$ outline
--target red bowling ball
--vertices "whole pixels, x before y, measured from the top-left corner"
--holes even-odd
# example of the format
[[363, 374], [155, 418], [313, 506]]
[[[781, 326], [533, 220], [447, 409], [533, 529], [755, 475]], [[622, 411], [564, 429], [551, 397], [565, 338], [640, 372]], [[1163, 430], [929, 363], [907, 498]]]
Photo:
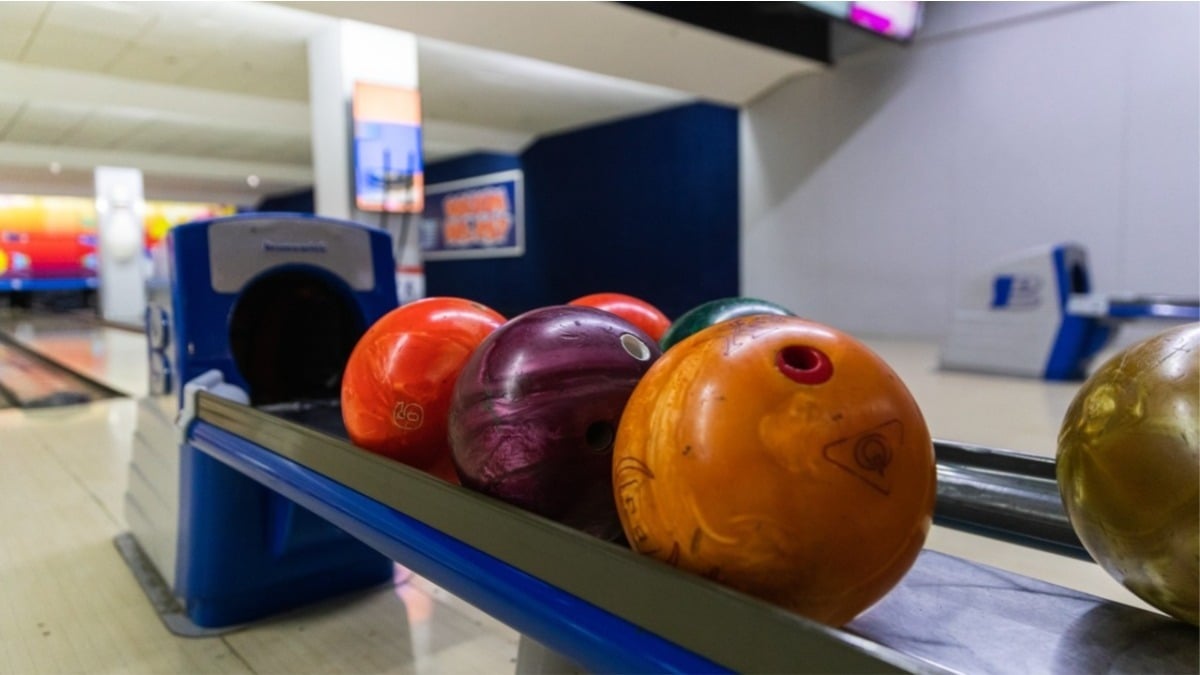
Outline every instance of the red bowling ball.
[[419, 300], [389, 312], [366, 331], [350, 355], [343, 378], [341, 397], [343, 421], [352, 442], [362, 448], [453, 481], [447, 436], [447, 419], [453, 387], [463, 367], [476, 347], [506, 320], [502, 315], [480, 304], [460, 298], [442, 297]]
[[569, 303], [570, 305], [592, 307], [613, 313], [629, 321], [642, 330], [657, 343], [671, 326], [671, 320], [655, 306], [639, 298], [619, 293], [597, 293], [577, 298]]
[[467, 362], [455, 388], [450, 414], [450, 439], [454, 461], [463, 485], [604, 539], [616, 539], [622, 534], [613, 498], [610, 464], [615, 431], [626, 402], [641, 377], [660, 354], [655, 341], [631, 323], [610, 313], [589, 307], [557, 306], [534, 310], [518, 316], [489, 336]]

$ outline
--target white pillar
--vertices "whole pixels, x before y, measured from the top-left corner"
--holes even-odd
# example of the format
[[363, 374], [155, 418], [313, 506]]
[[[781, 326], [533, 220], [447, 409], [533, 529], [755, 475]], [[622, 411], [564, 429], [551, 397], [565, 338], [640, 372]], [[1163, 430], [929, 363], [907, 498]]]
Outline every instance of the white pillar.
[[[312, 144], [315, 210], [318, 215], [355, 221], [374, 226], [384, 226], [393, 237], [398, 293], [402, 304], [424, 295], [424, 279], [416, 230], [420, 214], [387, 214], [358, 211], [354, 205], [354, 126], [352, 100], [355, 83], [360, 82], [419, 91], [416, 37], [411, 34], [377, 26], [342, 19], [311, 38], [308, 44], [310, 105], [312, 120]], [[417, 189], [423, 189], [423, 177], [417, 181]], [[418, 166], [424, 162], [417, 156]]]
[[96, 201], [100, 313], [105, 320], [142, 325], [145, 306], [144, 222], [143, 176], [141, 170], [133, 168], [97, 167], [94, 173]]
[[353, 207], [353, 121], [351, 115], [351, 101], [354, 83], [360, 81], [418, 90], [417, 45], [413, 34], [342, 19], [309, 40], [309, 92], [312, 121], [312, 151], [314, 167], [316, 214], [337, 218], [369, 221], [378, 219], [378, 214], [358, 214]]

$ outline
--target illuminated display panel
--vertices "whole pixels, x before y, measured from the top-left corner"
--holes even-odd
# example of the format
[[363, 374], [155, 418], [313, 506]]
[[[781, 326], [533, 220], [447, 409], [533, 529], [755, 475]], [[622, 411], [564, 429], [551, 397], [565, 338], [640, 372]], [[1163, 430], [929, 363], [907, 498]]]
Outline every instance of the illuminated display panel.
[[810, 8], [877, 34], [898, 40], [910, 40], [921, 22], [921, 2], [913, 0], [877, 0], [871, 1], [829, 2], [823, 1], [805, 1], [800, 3]]
[[[77, 288], [94, 286], [98, 264], [95, 201], [90, 198], [56, 196], [0, 195], [0, 290], [40, 287], [35, 282], [57, 281], [57, 288], [65, 288], [74, 281]], [[144, 213], [144, 247], [146, 252], [166, 235], [168, 229], [177, 224], [236, 213], [236, 207], [222, 204], [147, 201]]]
[[354, 175], [355, 205], [362, 211], [398, 213], [402, 212], [419, 213], [423, 210], [424, 185], [419, 93], [413, 89], [357, 81], [353, 88], [352, 110], [354, 125]]

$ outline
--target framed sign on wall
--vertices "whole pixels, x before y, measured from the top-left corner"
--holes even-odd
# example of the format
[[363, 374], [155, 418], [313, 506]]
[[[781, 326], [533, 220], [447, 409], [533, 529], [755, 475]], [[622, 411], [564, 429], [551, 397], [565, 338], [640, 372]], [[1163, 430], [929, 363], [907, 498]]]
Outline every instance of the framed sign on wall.
[[426, 186], [425, 205], [420, 230], [421, 251], [425, 260], [509, 257], [524, 255], [524, 203], [523, 171], [511, 170]]

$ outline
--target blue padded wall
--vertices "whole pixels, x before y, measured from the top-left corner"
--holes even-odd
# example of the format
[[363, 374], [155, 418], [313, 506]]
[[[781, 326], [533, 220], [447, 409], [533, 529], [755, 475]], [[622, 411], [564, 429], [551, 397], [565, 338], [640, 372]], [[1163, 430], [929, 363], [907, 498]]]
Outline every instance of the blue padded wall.
[[510, 317], [535, 307], [564, 302], [585, 294], [604, 291], [628, 293], [650, 301], [672, 318], [705, 301], [738, 294], [739, 235], [737, 110], [709, 104], [694, 104], [542, 138], [517, 157], [481, 154], [427, 165], [427, 182], [431, 184], [518, 167], [524, 170], [526, 193], [526, 254], [518, 258], [425, 262], [427, 295], [457, 295], [481, 302]]

